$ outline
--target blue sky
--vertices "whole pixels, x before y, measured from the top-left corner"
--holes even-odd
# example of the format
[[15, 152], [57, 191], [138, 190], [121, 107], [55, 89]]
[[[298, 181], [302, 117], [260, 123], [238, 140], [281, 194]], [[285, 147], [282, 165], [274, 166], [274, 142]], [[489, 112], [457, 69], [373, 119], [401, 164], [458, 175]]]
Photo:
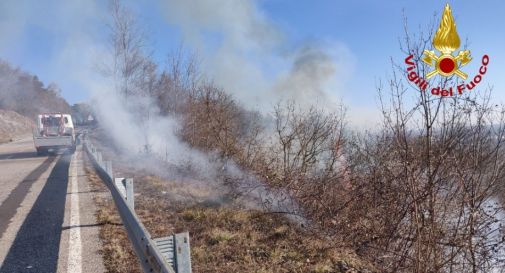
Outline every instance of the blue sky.
[[[338, 59], [342, 53], [345, 57], [335, 77], [337, 94], [358, 116], [360, 111], [377, 107], [375, 86], [378, 80], [384, 80], [390, 72], [390, 57], [401, 63], [404, 57], [398, 47], [398, 40], [403, 34], [403, 11], [407, 17], [409, 28], [414, 32], [427, 26], [437, 12], [437, 24], [446, 1], [392, 1], [264, 0], [254, 1], [240, 0], [253, 6], [254, 16], [281, 34], [282, 43], [277, 44], [266, 54], [261, 50], [246, 51], [246, 59], [268, 77], [276, 74], [276, 70], [286, 69], [289, 63], [282, 61], [284, 55], [292, 54], [298, 48], [308, 44], [325, 44], [325, 49], [331, 50], [333, 44], [340, 48], [331, 56]], [[0, 5], [0, 57], [38, 76], [46, 83], [55, 82], [62, 88], [62, 94], [71, 104], [88, 99], [92, 93], [87, 82], [94, 80], [93, 71], [83, 72], [75, 70], [90, 70], [96, 62], [91, 58], [101, 55], [92, 52], [106, 49], [106, 31], [105, 22], [107, 17], [105, 1], [55, 1], [22, 1], [4, 0]], [[503, 34], [505, 4], [503, 1], [449, 1], [462, 39], [468, 38], [474, 61], [463, 70], [472, 76], [478, 70], [478, 61], [484, 53], [491, 56], [489, 72], [482, 83], [495, 86], [494, 96], [497, 101], [505, 103], [505, 82], [500, 73], [505, 64], [504, 48], [505, 38]], [[228, 25], [216, 25], [203, 30], [201, 46], [188, 34], [191, 30], [203, 26], [184, 26], [184, 17], [172, 20], [170, 10], [174, 4], [183, 1], [171, 0], [165, 1], [131, 0], [124, 3], [139, 16], [140, 23], [148, 32], [153, 57], [163, 66], [169, 53], [174, 52], [182, 43], [189, 48], [196, 51], [205, 59], [211, 59], [225, 38], [218, 28], [231, 28], [235, 22], [230, 20]], [[215, 9], [209, 8], [205, 14], [220, 16], [216, 11], [226, 0], [217, 0]], [[214, 18], [199, 23], [216, 22]], [[231, 39], [232, 43], [241, 43], [237, 39]], [[248, 42], [248, 37], [238, 37]], [[212, 70], [210, 65], [203, 69]]]

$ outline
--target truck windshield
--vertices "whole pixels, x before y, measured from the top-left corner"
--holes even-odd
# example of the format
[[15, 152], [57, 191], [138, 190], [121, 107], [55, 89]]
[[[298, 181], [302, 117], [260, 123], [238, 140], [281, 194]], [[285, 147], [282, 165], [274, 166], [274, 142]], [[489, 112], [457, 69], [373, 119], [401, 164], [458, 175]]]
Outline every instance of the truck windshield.
[[54, 117], [45, 117], [42, 120], [42, 124], [43, 122], [44, 126], [51, 127], [59, 127], [60, 125], [60, 118]]

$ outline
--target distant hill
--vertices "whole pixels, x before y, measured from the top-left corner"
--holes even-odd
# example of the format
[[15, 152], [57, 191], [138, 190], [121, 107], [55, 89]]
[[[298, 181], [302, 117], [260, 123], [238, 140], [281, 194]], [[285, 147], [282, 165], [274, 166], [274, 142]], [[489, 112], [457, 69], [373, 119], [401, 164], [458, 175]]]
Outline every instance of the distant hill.
[[27, 117], [33, 119], [37, 113], [44, 112], [65, 112], [70, 113], [70, 105], [60, 96], [58, 87], [54, 84], [50, 84], [45, 87], [43, 83], [35, 76], [19, 69], [4, 61], [0, 60], [0, 109], [9, 110], [14, 111]]

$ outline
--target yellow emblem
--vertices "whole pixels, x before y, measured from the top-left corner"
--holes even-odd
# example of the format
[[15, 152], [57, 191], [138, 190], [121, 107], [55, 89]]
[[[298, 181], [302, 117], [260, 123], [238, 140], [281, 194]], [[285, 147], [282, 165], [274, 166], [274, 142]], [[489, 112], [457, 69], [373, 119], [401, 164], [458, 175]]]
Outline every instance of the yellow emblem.
[[449, 4], [447, 4], [444, 11], [440, 25], [433, 39], [433, 45], [441, 54], [439, 57], [434, 51], [426, 50], [425, 49], [422, 61], [436, 69], [427, 74], [425, 78], [429, 79], [437, 74], [448, 77], [454, 74], [465, 80], [467, 79], [468, 75], [460, 70], [461, 67], [467, 64], [472, 60], [469, 50], [460, 51], [455, 57], [453, 54], [460, 46], [460, 39], [456, 29], [456, 25]]

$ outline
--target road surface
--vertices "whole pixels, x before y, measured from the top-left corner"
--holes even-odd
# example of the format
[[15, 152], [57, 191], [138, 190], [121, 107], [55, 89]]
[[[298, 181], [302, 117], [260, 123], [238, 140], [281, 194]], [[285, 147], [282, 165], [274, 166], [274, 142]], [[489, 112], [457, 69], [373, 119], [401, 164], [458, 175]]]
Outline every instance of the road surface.
[[73, 155], [67, 152], [41, 157], [36, 154], [31, 137], [11, 143], [0, 145], [0, 273], [23, 272], [104, 272], [103, 261], [98, 252], [100, 245], [98, 237], [99, 226], [95, 221], [94, 213], [96, 208], [92, 199], [93, 193], [89, 188], [82, 164], [82, 151], [80, 147]]

